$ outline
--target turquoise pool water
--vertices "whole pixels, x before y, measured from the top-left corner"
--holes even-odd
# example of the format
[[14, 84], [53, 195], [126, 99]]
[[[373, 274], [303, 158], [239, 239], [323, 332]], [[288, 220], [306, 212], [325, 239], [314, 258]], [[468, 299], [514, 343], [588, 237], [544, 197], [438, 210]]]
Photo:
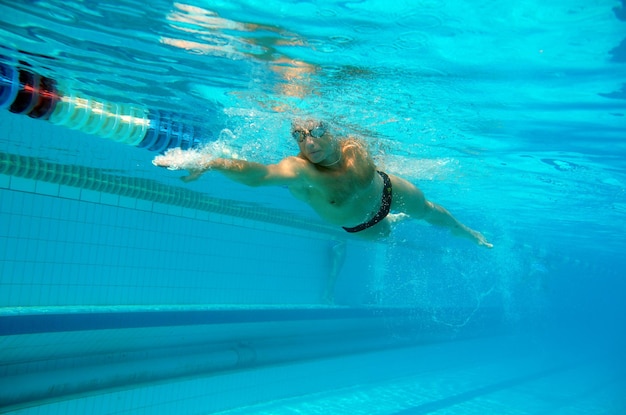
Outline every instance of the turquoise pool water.
[[[620, 414], [625, 410], [626, 266], [626, 3], [617, 1], [498, 2], [374, 1], [247, 1], [143, 2], [40, 1], [0, 2], [0, 193], [0, 322], [1, 413], [124, 413], [547, 414]], [[339, 132], [364, 138], [381, 169], [407, 178], [469, 226], [483, 232], [496, 247], [489, 251], [417, 221], [399, 223], [386, 241], [373, 243], [352, 238], [322, 221], [284, 188], [248, 188], [211, 173], [189, 185], [179, 181], [180, 173], [154, 168], [151, 160], [168, 147], [208, 145], [268, 164], [298, 151], [290, 136], [290, 120], [304, 115], [328, 119]], [[56, 112], [39, 117], [19, 107], [30, 95], [28, 76], [38, 79], [39, 91], [55, 92]], [[338, 242], [347, 245], [332, 304], [323, 296]], [[114, 108], [112, 117], [98, 108]]]

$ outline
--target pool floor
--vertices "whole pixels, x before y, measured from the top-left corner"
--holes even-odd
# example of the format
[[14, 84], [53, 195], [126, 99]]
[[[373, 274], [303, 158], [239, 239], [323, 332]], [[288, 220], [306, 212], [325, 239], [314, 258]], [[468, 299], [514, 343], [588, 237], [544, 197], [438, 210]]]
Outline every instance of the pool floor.
[[[495, 414], [504, 415], [534, 415], [538, 414], [569, 415], [575, 414], [614, 415], [623, 414], [626, 407], [626, 399], [623, 394], [626, 389], [626, 377], [598, 362], [559, 362], [546, 360], [546, 356], [504, 355], [486, 360], [474, 356], [468, 361], [444, 364], [439, 368], [430, 368], [416, 375], [398, 378], [379, 383], [365, 384], [327, 392], [319, 393], [221, 412], [220, 415], [291, 415], [295, 414], [408, 415], [426, 414], [449, 415]], [[444, 355], [424, 357], [443, 363]], [[429, 351], [437, 355], [438, 346]]]

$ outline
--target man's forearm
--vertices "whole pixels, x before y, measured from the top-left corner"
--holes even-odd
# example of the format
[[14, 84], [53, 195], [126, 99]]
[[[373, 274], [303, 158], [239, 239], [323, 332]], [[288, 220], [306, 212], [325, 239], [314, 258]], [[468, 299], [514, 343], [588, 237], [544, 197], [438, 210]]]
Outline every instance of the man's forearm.
[[258, 186], [264, 183], [264, 179], [267, 175], [267, 166], [263, 164], [244, 160], [234, 159], [217, 158], [204, 164], [203, 170], [213, 170], [218, 171], [230, 179], [237, 182], [250, 186]]

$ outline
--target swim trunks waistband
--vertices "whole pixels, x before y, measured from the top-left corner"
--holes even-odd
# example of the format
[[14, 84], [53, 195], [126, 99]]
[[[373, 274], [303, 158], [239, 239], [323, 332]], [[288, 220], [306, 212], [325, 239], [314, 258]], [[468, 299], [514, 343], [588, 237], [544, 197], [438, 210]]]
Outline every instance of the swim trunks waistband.
[[382, 195], [381, 206], [379, 210], [372, 219], [367, 222], [361, 224], [351, 228], [343, 227], [346, 232], [353, 233], [359, 232], [371, 227], [375, 225], [384, 219], [389, 213], [391, 208], [392, 200], [392, 185], [390, 180], [387, 174], [381, 171], [376, 171], [382, 178], [384, 183]]

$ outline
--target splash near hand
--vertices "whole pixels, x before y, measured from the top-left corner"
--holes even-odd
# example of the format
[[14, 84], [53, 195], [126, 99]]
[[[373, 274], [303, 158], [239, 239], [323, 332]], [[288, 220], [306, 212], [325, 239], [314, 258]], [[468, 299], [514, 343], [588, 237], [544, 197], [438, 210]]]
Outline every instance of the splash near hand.
[[210, 168], [210, 162], [213, 158], [209, 153], [199, 151], [194, 149], [188, 150], [183, 150], [179, 148], [172, 148], [162, 155], [157, 156], [152, 160], [153, 165], [171, 170], [187, 170], [190, 174], [181, 178], [183, 181], [187, 182], [195, 180]]
[[174, 148], [169, 150], [162, 155], [156, 156], [152, 162], [155, 166], [162, 167], [172, 170], [197, 170], [202, 168], [204, 163], [208, 162], [210, 155], [202, 153], [196, 150], [183, 150], [180, 148]]
[[213, 162], [218, 159], [229, 159], [236, 160], [241, 159], [240, 155], [235, 151], [226, 143], [222, 141], [215, 141], [200, 147], [187, 150], [183, 150], [180, 148], [173, 148], [168, 150], [163, 154], [155, 157], [152, 162], [155, 166], [166, 168], [170, 170], [187, 170], [190, 174], [181, 178], [184, 182], [194, 181], [211, 168]]

